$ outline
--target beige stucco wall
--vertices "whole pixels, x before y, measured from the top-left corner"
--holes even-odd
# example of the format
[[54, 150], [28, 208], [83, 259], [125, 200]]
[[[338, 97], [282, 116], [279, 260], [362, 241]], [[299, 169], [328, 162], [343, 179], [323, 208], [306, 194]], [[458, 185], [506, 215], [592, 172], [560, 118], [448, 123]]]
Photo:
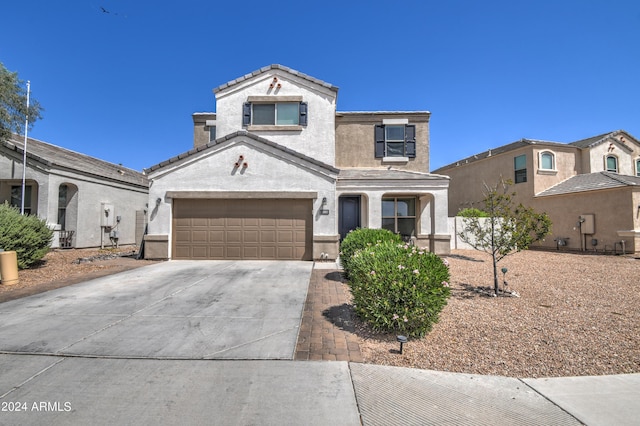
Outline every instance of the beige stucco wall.
[[[413, 113], [409, 112], [398, 113], [368, 112], [355, 112], [353, 113], [337, 113], [335, 135], [336, 167], [341, 168], [356, 167], [371, 168], [392, 166], [399, 169], [429, 173], [429, 122], [430, 114], [426, 112]], [[383, 124], [383, 119], [397, 119], [399, 118], [408, 118], [408, 124], [416, 124], [416, 158], [411, 158], [407, 163], [384, 163], [382, 158], [375, 158], [375, 144], [374, 131], [376, 124]]]
[[[534, 168], [531, 176], [534, 181], [533, 190], [533, 194], [537, 194], [571, 177], [582, 173], [582, 169], [579, 150], [573, 147], [549, 146], [533, 146], [532, 151]], [[546, 152], [553, 153], [555, 160], [555, 170], [549, 170], [541, 169], [540, 156]]]
[[[581, 237], [579, 219], [581, 215], [593, 214], [595, 218], [595, 233], [586, 237], [586, 249], [593, 250], [591, 239], [596, 238], [598, 242], [597, 249], [602, 250], [606, 248], [611, 251], [615, 242], [623, 239], [618, 235], [618, 231], [640, 229], [640, 223], [637, 217], [637, 205], [633, 204], [640, 199], [638, 191], [632, 192], [632, 188], [626, 187], [625, 188], [594, 191], [557, 196], [537, 197], [531, 205], [535, 210], [547, 213], [553, 223], [552, 232], [539, 246], [556, 248], [555, 238], [569, 238], [566, 249], [579, 250], [585, 247], [583, 238], [581, 247]], [[630, 242], [627, 245], [627, 251], [640, 250], [640, 247], [630, 247], [634, 244]]]
[[[531, 146], [527, 146], [503, 154], [493, 155], [467, 163], [462, 163], [458, 166], [454, 166], [445, 170], [441, 169], [437, 172], [450, 177], [449, 204], [449, 216], [454, 216], [463, 208], [483, 208], [485, 185], [494, 186], [500, 182], [501, 177], [506, 180], [514, 181], [514, 158], [520, 155], [526, 154], [527, 174], [527, 182], [514, 184], [512, 189], [516, 192], [515, 201], [525, 203], [532, 199], [534, 192], [534, 185], [533, 180], [537, 167], [537, 158]], [[534, 170], [534, 157], [536, 166]]]

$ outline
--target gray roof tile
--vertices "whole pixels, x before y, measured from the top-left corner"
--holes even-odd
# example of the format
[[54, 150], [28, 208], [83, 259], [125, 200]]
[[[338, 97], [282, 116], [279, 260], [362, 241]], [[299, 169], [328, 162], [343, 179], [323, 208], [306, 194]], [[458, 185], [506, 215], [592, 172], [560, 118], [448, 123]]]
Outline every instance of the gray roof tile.
[[232, 80], [213, 89], [214, 93], [217, 93], [227, 88], [235, 85], [271, 70], [277, 69], [282, 70], [291, 74], [309, 81], [334, 91], [338, 92], [338, 87], [290, 68], [279, 64], [272, 64], [233, 80]]
[[[133, 185], [148, 188], [148, 180], [144, 174], [134, 170], [79, 153], [54, 145], [34, 139], [28, 137], [27, 142], [27, 156], [48, 166], [72, 170], [80, 174], [89, 175], [104, 179]], [[10, 140], [0, 142], [3, 147], [9, 150], [14, 151], [23, 155], [24, 138], [21, 139], [18, 135], [13, 135]]]
[[152, 172], [171, 164], [193, 155], [201, 151], [217, 145], [223, 144], [227, 141], [240, 136], [245, 136], [281, 151], [289, 154], [326, 169], [331, 172], [338, 173], [338, 169], [330, 165], [312, 158], [286, 147], [254, 134], [246, 131], [247, 130], [241, 130], [220, 138], [205, 145], [202, 145], [173, 157], [163, 162], [145, 169], [146, 173]]
[[536, 196], [540, 197], [565, 194], [597, 190], [617, 188], [632, 186], [640, 186], [640, 177], [634, 176], [620, 175], [610, 172], [598, 172], [596, 173], [582, 174], [571, 177], [543, 191]]

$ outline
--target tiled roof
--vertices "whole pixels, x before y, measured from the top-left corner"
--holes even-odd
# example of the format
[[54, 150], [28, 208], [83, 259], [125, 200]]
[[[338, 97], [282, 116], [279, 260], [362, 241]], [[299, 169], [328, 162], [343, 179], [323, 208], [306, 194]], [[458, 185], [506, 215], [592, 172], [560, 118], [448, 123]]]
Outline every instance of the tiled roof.
[[[90, 175], [108, 180], [125, 183], [147, 188], [148, 186], [148, 181], [145, 175], [137, 171], [76, 152], [54, 145], [34, 139], [28, 137], [27, 144], [27, 156], [48, 166], [68, 169], [80, 174]], [[10, 140], [0, 142], [3, 148], [16, 152], [23, 156], [24, 139], [21, 140], [19, 136], [13, 135]]]
[[338, 173], [338, 169], [332, 166], [305, 155], [286, 147], [251, 133], [244, 130], [241, 130], [220, 138], [207, 144], [199, 146], [195, 148], [171, 158], [149, 168], [145, 169], [146, 173], [152, 172], [200, 152], [213, 146], [221, 144], [229, 140], [240, 136], [244, 136], [252, 139], [281, 151], [289, 154], [326, 169], [334, 173]]
[[591, 147], [600, 143], [606, 139], [613, 136], [619, 134], [623, 130], [617, 130], [619, 131], [610, 132], [577, 141], [571, 143], [568, 145], [576, 146], [580, 148], [586, 148]]
[[558, 142], [539, 140], [523, 138], [517, 141], [495, 148], [467, 157], [445, 166], [439, 168], [433, 171], [436, 173], [441, 170], [478, 161], [489, 157], [517, 149], [528, 145], [551, 146], [567, 146], [565, 144]]
[[214, 89], [214, 93], [217, 93], [227, 88], [274, 69], [282, 70], [291, 74], [309, 81], [334, 91], [338, 92], [338, 87], [290, 68], [279, 64], [272, 64], [228, 82]]
[[350, 168], [346, 169], [341, 169], [337, 180], [404, 180], [435, 180], [450, 179], [445, 176], [418, 172], [393, 169], [367, 169]]
[[610, 172], [598, 172], [596, 173], [582, 174], [571, 177], [537, 194], [538, 197], [573, 193], [597, 190], [617, 188], [629, 186], [640, 186], [640, 177], [634, 176], [620, 175]]

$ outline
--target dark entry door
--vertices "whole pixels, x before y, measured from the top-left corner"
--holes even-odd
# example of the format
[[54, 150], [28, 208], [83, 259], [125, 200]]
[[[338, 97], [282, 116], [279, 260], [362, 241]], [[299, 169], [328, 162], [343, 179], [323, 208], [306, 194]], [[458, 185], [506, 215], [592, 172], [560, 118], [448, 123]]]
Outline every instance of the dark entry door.
[[339, 231], [341, 240], [344, 239], [348, 232], [362, 226], [360, 220], [361, 214], [360, 208], [361, 202], [361, 196], [341, 196], [339, 199]]

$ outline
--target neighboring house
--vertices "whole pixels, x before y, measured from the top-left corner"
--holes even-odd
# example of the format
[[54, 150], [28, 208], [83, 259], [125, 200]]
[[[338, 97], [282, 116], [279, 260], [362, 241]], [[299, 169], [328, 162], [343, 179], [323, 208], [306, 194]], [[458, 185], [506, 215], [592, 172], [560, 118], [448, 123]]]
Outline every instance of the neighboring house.
[[194, 113], [194, 149], [144, 170], [150, 180], [148, 233], [145, 237], [145, 257], [183, 259], [336, 259], [339, 254], [339, 242], [349, 231], [359, 227], [386, 228], [403, 235], [406, 240], [437, 253], [448, 253], [450, 237], [447, 233], [447, 206], [448, 178], [429, 174], [429, 112], [336, 112], [337, 87], [281, 65], [271, 65], [215, 88], [216, 113]]
[[[148, 200], [148, 180], [142, 173], [30, 138], [27, 141], [27, 160], [24, 207], [25, 213], [36, 215], [45, 220], [55, 232], [51, 247], [72, 248], [99, 247], [104, 245], [140, 243], [144, 230], [146, 204]], [[22, 187], [24, 148], [24, 137], [13, 135], [10, 140], [0, 142], [0, 203], [7, 202], [22, 209]]]
[[449, 212], [453, 215], [463, 208], [472, 207], [482, 208], [483, 184], [495, 185], [501, 178], [513, 180], [517, 201], [549, 215], [553, 223], [551, 235], [539, 244], [545, 247], [634, 253], [640, 253], [640, 142], [625, 131], [620, 130], [566, 144], [554, 142], [525, 139], [481, 153], [435, 170], [435, 172], [450, 176]]

